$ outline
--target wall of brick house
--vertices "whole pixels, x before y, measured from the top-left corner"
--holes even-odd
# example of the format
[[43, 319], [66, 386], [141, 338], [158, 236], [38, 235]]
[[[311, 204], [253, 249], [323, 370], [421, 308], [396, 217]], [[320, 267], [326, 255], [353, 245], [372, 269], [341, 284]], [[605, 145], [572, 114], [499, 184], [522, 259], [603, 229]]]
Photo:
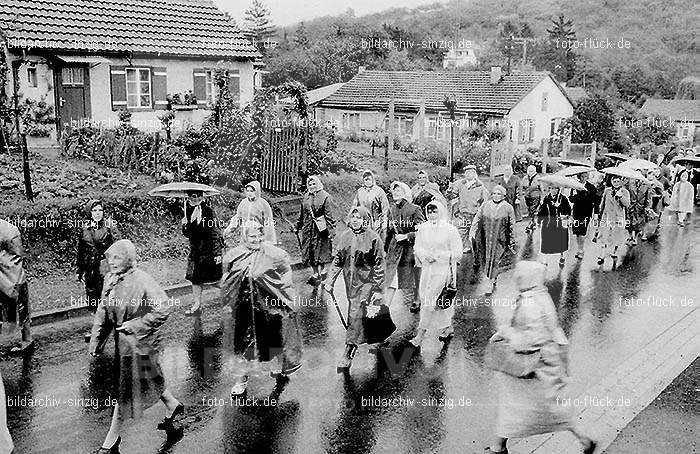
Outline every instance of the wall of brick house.
[[[506, 117], [513, 130], [513, 138], [516, 148], [523, 149], [530, 147], [539, 147], [542, 140], [550, 137], [550, 126], [553, 118], [570, 118], [573, 114], [573, 107], [552, 79], [548, 77], [543, 80], [514, 107]], [[531, 142], [519, 143], [519, 122], [526, 119], [534, 119], [535, 123], [534, 136]], [[548, 96], [547, 111], [542, 111], [542, 97], [545, 92]]]

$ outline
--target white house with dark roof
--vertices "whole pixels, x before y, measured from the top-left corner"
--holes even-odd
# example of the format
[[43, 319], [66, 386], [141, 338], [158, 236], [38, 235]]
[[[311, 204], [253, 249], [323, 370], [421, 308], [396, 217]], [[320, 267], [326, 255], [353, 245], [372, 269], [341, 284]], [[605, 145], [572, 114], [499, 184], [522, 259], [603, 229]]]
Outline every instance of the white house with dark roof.
[[[107, 127], [119, 125], [119, 110], [126, 109], [132, 113], [132, 124], [140, 129], [161, 129], [158, 115], [172, 106], [175, 111], [174, 129], [183, 128], [189, 123], [200, 123], [206, 115], [217, 90], [212, 74], [217, 65], [229, 71], [229, 90], [235, 100], [245, 104], [252, 99], [255, 87], [260, 85], [259, 75], [254, 68], [254, 62], [261, 56], [255, 47], [237, 30], [229, 17], [210, 0], [6, 0], [0, 3], [0, 23], [7, 38], [3, 49], [12, 68], [12, 77], [19, 78], [19, 91], [25, 99], [43, 100], [56, 107], [56, 127], [58, 134], [66, 126], [78, 126], [89, 121]], [[6, 91], [12, 95], [11, 80]]]
[[373, 137], [376, 131], [385, 132], [389, 103], [393, 99], [396, 122], [395, 130], [400, 137], [412, 140], [430, 138], [449, 141], [450, 133], [449, 115], [443, 102], [446, 96], [454, 96], [457, 128], [465, 128], [484, 118], [491, 125], [506, 129], [507, 138], [519, 148], [539, 147], [542, 141], [551, 137], [558, 128], [561, 121], [573, 115], [573, 104], [560, 84], [547, 72], [515, 72], [503, 75], [498, 67], [490, 71], [362, 71], [329, 96], [316, 104], [316, 120], [340, 125], [339, 132]]
[[695, 146], [700, 143], [700, 100], [694, 99], [647, 99], [642, 106], [640, 111], [648, 115], [656, 115], [662, 117], [660, 121], [667, 122], [666, 126], [672, 126], [676, 128], [676, 138], [683, 144]]

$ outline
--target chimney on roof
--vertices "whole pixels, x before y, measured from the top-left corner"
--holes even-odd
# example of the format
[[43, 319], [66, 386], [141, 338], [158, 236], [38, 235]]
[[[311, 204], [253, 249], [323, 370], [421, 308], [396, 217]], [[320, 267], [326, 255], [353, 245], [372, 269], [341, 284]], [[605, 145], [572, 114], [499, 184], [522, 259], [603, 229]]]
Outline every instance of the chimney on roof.
[[499, 66], [493, 66], [491, 67], [490, 76], [490, 83], [493, 85], [497, 85], [502, 79], [502, 68]]
[[357, 74], [361, 74], [362, 73], [366, 70], [366, 66], [359, 66], [358, 69]]

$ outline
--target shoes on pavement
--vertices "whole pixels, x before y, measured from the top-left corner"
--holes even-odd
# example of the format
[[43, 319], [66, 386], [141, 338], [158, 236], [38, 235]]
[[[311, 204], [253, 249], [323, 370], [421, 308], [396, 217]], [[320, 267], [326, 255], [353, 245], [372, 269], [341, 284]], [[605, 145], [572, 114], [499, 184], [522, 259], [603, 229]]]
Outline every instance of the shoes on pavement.
[[597, 262], [598, 265], [603, 265], [604, 263], [604, 258], [602, 257], [598, 257]]
[[13, 347], [10, 351], [10, 356], [21, 356], [33, 352], [35, 346], [35, 342], [36, 341], [32, 340], [28, 342], [22, 341], [20, 345]]
[[185, 408], [183, 403], [179, 403], [175, 409], [169, 417], [165, 417], [157, 426], [158, 430], [163, 430], [167, 432], [171, 432], [175, 429], [173, 423], [177, 417], [183, 414]]
[[201, 306], [195, 310], [189, 309], [185, 311], [185, 316], [188, 317], [197, 317], [201, 316]]
[[490, 447], [486, 447], [484, 451], [484, 454], [508, 454], [508, 450], [506, 447], [504, 450], [500, 451], [493, 451]]
[[420, 311], [420, 304], [417, 302], [413, 302], [409, 308], [409, 311], [414, 314], [419, 313]]
[[346, 347], [342, 357], [338, 364], [337, 369], [337, 373], [345, 373], [349, 372], [357, 347], [356, 345], [346, 345]]
[[582, 260], [584, 256], [584, 252], [583, 251], [579, 251], [575, 254], [575, 258], [579, 260]]
[[94, 454], [120, 454], [119, 447], [121, 440], [121, 436], [119, 436], [113, 445], [109, 448], [101, 447], [97, 450], [93, 451]]
[[248, 376], [246, 375], [233, 385], [231, 389], [231, 397], [235, 399], [237, 397], [241, 396], [246, 393], [248, 380]]
[[586, 454], [593, 454], [597, 446], [597, 444], [595, 441], [591, 441], [590, 445], [586, 448], [584, 449], [583, 453]]
[[560, 267], [564, 267], [565, 265], [565, 260], [563, 257], [559, 259], [559, 265]]
[[439, 341], [443, 342], [444, 343], [448, 343], [454, 336], [454, 329], [449, 329], [451, 330], [447, 330], [439, 335], [438, 337]]

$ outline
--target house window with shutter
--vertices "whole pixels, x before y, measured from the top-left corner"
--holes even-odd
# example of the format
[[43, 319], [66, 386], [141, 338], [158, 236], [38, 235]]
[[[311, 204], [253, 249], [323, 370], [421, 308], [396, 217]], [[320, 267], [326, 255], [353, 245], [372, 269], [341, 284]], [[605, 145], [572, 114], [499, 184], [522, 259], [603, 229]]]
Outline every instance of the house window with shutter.
[[534, 120], [530, 119], [524, 119], [519, 121], [519, 143], [528, 143], [533, 141], [534, 139], [535, 128], [535, 124]]
[[215, 78], [215, 70], [206, 70], [205, 73], [206, 80], [205, 87], [206, 99], [207, 103], [213, 104], [216, 100], [217, 92], [218, 94], [218, 89]]
[[127, 107], [134, 108], [150, 108], [152, 105], [151, 72], [150, 68], [126, 68], [126, 83]]

